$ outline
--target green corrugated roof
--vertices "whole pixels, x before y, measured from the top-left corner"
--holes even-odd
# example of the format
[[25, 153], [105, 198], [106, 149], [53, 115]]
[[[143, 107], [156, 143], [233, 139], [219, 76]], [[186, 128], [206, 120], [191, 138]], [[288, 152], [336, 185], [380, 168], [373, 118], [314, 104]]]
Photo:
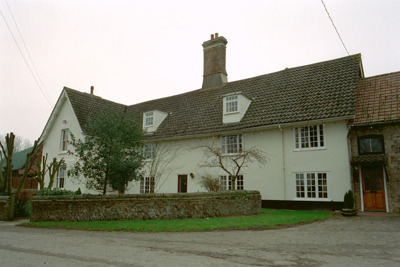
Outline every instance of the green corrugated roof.
[[[24, 167], [25, 161], [26, 163], [26, 158], [28, 153], [32, 152], [33, 147], [31, 147], [24, 150], [14, 153], [12, 158], [12, 162], [13, 168], [12, 170], [18, 170]], [[4, 164], [5, 162], [2, 164]]]

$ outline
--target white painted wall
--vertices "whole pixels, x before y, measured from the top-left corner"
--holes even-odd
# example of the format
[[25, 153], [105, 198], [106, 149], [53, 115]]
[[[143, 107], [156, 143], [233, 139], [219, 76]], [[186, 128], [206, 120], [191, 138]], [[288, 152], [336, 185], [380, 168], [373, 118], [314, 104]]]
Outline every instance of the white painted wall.
[[[294, 127], [277, 128], [268, 130], [243, 133], [243, 141], [245, 149], [256, 145], [268, 155], [268, 162], [265, 166], [261, 167], [256, 164], [243, 169], [245, 189], [260, 191], [263, 199], [278, 200], [296, 200], [295, 189], [295, 172], [326, 172], [328, 176], [328, 199], [319, 201], [342, 201], [344, 192], [350, 189], [350, 169], [347, 145], [347, 127], [345, 121], [324, 123], [326, 148], [303, 151], [294, 150]], [[219, 137], [198, 138], [174, 141], [175, 146], [180, 149], [180, 153], [171, 165], [173, 170], [161, 188], [155, 188], [160, 193], [177, 193], [178, 175], [184, 174], [188, 175], [188, 192], [205, 191], [198, 185], [198, 180], [202, 173], [207, 172], [217, 176], [226, 174], [220, 169], [211, 169], [207, 170], [199, 168], [199, 164], [204, 157], [202, 149], [192, 149], [203, 144], [215, 142], [219, 144]], [[132, 182], [129, 187], [128, 193], [139, 193], [139, 183]], [[190, 178], [189, 173], [196, 175], [194, 179]]]
[[[74, 134], [76, 138], [83, 139], [82, 131], [79, 124], [68, 98], [66, 97], [61, 99], [60, 105], [53, 115], [55, 116], [53, 122], [49, 126], [48, 131], [44, 137], [43, 154], [44, 156], [48, 152], [48, 165], [54, 157], [58, 160], [64, 159], [66, 164], [67, 170], [75, 163], [75, 156], [69, 155], [65, 152], [61, 152], [61, 131], [64, 129], [68, 129]], [[85, 184], [80, 183], [75, 179], [67, 177], [65, 179], [64, 188], [70, 190], [76, 190], [80, 187], [83, 193], [87, 193], [90, 191], [86, 190]], [[45, 181], [45, 187], [47, 187], [49, 183], [49, 177], [47, 174]], [[70, 144], [67, 148], [73, 152], [73, 148]], [[56, 179], [55, 177], [54, 188], [56, 185]]]

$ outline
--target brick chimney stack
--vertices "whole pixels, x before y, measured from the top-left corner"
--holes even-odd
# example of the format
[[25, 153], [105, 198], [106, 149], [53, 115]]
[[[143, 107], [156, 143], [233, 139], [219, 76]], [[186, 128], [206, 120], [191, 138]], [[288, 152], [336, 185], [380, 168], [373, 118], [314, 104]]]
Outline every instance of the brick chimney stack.
[[91, 86], [90, 89], [90, 94], [92, 94], [93, 96], [94, 92], [94, 86]]
[[211, 34], [211, 39], [207, 41], [202, 44], [204, 53], [204, 68], [203, 83], [202, 88], [209, 88], [221, 86], [227, 83], [226, 60], [226, 48], [227, 40], [221, 36], [219, 38], [218, 33], [214, 33], [216, 34]]

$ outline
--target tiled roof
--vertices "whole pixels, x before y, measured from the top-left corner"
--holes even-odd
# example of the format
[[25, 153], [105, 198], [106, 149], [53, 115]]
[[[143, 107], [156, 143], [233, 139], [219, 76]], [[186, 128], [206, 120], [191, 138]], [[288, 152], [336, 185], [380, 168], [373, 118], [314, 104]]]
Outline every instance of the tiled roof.
[[356, 111], [354, 123], [355, 125], [372, 123], [385, 122], [400, 120], [400, 72], [391, 73], [367, 78], [360, 80], [358, 90], [357, 96]]
[[375, 154], [371, 155], [366, 155], [356, 156], [352, 158], [351, 162], [356, 165], [359, 164], [379, 163], [385, 163], [386, 161], [386, 156], [383, 154]]
[[[167, 117], [158, 128], [149, 138], [167, 138], [235, 131], [257, 127], [295, 122], [354, 116], [355, 99], [358, 82], [360, 77], [361, 55], [356, 55], [294, 68], [290, 68], [277, 72], [256, 77], [227, 83], [223, 86], [209, 89], [201, 89], [182, 94], [133, 105], [127, 107], [123, 105], [108, 101], [92, 95], [65, 88], [84, 132], [88, 115], [110, 105], [118, 112], [124, 112], [125, 107], [127, 113], [137, 115], [142, 119], [143, 112], [154, 110], [160, 110], [168, 113]], [[223, 95], [235, 92], [240, 92], [250, 98], [252, 101], [245, 115], [239, 123], [223, 124], [222, 120], [223, 112]]]
[[80, 125], [83, 130], [86, 134], [88, 130], [87, 128], [88, 122], [91, 116], [106, 108], [109, 108], [114, 111], [120, 114], [125, 114], [127, 106], [120, 104], [107, 100], [101, 98], [92, 94], [84, 93], [65, 87], [63, 88], [67, 93], [71, 103]]

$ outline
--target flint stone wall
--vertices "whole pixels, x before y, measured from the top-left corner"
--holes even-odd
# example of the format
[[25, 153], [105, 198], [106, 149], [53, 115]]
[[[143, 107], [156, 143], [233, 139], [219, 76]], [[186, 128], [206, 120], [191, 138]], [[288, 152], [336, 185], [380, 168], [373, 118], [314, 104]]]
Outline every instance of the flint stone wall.
[[246, 215], [251, 215], [260, 213], [261, 209], [261, 196], [259, 191], [227, 191], [225, 192], [218, 192], [174, 194], [141, 194], [119, 195], [94, 195], [72, 196], [35, 196], [32, 201], [31, 221], [83, 221], [106, 220], [161, 219], [192, 218], [202, 218], [223, 216]]
[[9, 196], [0, 196], [0, 221], [5, 220], [7, 220], [7, 211], [9, 203]]

